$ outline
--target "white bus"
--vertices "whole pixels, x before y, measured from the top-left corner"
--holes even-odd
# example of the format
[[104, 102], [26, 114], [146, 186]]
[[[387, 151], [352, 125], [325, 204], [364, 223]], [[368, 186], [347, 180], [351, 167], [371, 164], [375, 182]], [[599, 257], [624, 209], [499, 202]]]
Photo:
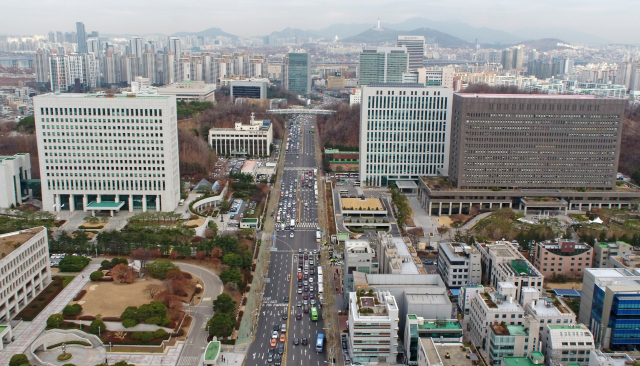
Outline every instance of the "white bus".
[[[317, 271], [317, 273], [319, 277], [323, 275], [322, 267], [320, 266], [318, 266]], [[319, 281], [317, 282], [321, 282], [323, 281]]]
[[322, 294], [323, 292], [323, 284], [319, 282], [318, 284], [318, 288], [317, 290], [318, 294]]
[[320, 231], [316, 231], [316, 238], [318, 245], [321, 241], [321, 235]]

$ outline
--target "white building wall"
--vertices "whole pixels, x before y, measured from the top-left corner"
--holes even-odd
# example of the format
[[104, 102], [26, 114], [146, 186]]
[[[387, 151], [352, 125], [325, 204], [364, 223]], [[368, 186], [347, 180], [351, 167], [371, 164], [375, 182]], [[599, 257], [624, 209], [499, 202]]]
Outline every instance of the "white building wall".
[[[70, 195], [69, 204], [65, 209], [86, 208], [90, 195], [97, 195], [97, 202], [102, 201], [102, 195], [114, 195], [117, 203], [122, 195], [127, 195], [129, 210], [133, 210], [133, 196], [143, 196], [142, 210], [147, 211], [146, 199], [156, 202], [156, 211], [171, 211], [175, 209], [179, 200], [179, 166], [177, 134], [176, 100], [174, 96], [147, 95], [127, 96], [122, 95], [114, 96], [82, 94], [46, 94], [34, 98], [34, 108], [42, 185], [43, 209], [48, 210], [58, 210], [66, 195]], [[74, 199], [83, 200], [82, 204], [75, 205]]]
[[30, 153], [26, 153], [8, 157], [0, 157], [0, 208], [7, 208], [21, 204], [33, 193], [31, 191], [22, 193], [20, 179], [31, 179]]

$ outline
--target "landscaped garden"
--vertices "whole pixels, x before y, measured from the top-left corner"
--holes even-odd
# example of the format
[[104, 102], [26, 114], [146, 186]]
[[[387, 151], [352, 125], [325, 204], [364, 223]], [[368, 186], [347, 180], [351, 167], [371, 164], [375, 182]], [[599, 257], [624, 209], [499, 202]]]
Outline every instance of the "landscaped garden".
[[74, 277], [75, 276], [54, 276], [51, 283], [34, 299], [26, 307], [21, 310], [17, 317], [25, 321], [31, 321], [53, 300]]

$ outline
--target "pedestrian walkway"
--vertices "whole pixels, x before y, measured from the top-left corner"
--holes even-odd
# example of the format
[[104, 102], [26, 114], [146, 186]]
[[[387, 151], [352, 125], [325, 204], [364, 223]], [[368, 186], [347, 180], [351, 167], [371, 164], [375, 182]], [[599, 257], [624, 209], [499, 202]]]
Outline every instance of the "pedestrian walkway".
[[99, 269], [100, 265], [94, 264], [90, 264], [74, 279], [70, 282], [54, 300], [46, 306], [34, 320], [29, 324], [29, 328], [20, 334], [9, 346], [4, 348], [0, 353], [0, 365], [7, 365], [12, 355], [22, 353], [28, 348], [31, 344], [44, 330], [46, 326], [46, 321], [50, 315], [57, 313], [61, 313], [63, 309], [89, 281], [89, 277], [90, 273]]
[[[107, 364], [113, 365], [118, 362], [122, 361], [139, 366], [171, 366], [178, 365], [178, 359], [181, 351], [184, 346], [184, 343], [178, 343], [176, 347], [168, 348], [167, 349], [165, 354], [132, 354], [109, 352], [107, 354]], [[196, 365], [199, 363], [195, 362], [188, 364], [180, 364], [183, 365]]]
[[296, 224], [296, 228], [314, 228], [314, 229], [318, 227], [318, 222], [313, 222], [309, 223], [298, 223]]

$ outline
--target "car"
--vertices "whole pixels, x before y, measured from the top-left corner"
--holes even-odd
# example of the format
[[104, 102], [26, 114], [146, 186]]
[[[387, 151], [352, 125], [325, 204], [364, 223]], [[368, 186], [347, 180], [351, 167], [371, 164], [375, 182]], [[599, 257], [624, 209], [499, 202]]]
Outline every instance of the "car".
[[299, 343], [299, 339], [297, 338], [296, 337], [293, 341], [293, 345], [298, 345]]
[[276, 366], [280, 366], [282, 361], [282, 357], [281, 356], [277, 356], [275, 359], [274, 365]]
[[274, 357], [274, 353], [275, 353], [273, 348], [270, 348], [268, 354], [268, 362], [272, 362]]
[[313, 251], [314, 254], [317, 254], [318, 252], [317, 248], [316, 250], [315, 248]]
[[309, 280], [309, 276], [308, 275], [304, 275], [303, 277], [305, 281], [308, 280]]
[[309, 273], [309, 271], [305, 269], [304, 272], [304, 274], [308, 275]]
[[305, 307], [308, 303], [308, 300], [304, 299], [303, 301], [303, 305], [305, 305]]
[[302, 294], [303, 293], [302, 288], [298, 288], [297, 294], [298, 292], [298, 294]]
[[289, 302], [289, 296], [285, 296], [284, 298], [284, 302]]
[[309, 286], [308, 290], [310, 291], [308, 292], [314, 292], [314, 287], [313, 286]]
[[359, 362], [352, 362], [351, 365], [354, 366], [362, 366], [363, 364]]
[[274, 331], [276, 332], [279, 331], [279, 326], [278, 325], [274, 325], [273, 330]]
[[272, 338], [270, 342], [270, 346], [273, 347], [275, 347], [277, 343], [277, 339], [276, 338]]
[[306, 305], [303, 309], [304, 314], [305, 313], [309, 313], [309, 309]]
[[424, 261], [423, 264], [428, 265], [433, 265], [434, 263], [433, 261], [429, 260], [428, 261]]
[[302, 253], [302, 249], [300, 247], [298, 250], [298, 253]]
[[277, 338], [279, 333], [278, 330], [274, 330], [272, 333], [271, 339], [272, 338]]
[[303, 300], [307, 300], [308, 299], [308, 295], [306, 293], [303, 297]]
[[310, 272], [311, 275], [315, 274], [315, 272], [314, 268], [312, 268], [311, 267]]
[[292, 230], [290, 233], [290, 238], [294, 238], [294, 233]]
[[287, 313], [285, 313], [282, 315], [282, 319], [287, 320], [288, 316]]
[[306, 286], [310, 285], [309, 284], [309, 282], [307, 281], [303, 281], [303, 285]]
[[296, 320], [301, 320], [302, 316], [299, 312], [296, 316]]
[[286, 333], [285, 335], [284, 333], [280, 335], [280, 342], [285, 342], [286, 338]]
[[301, 288], [302, 286], [302, 282], [298, 282], [298, 287]]
[[284, 351], [284, 345], [282, 344], [281, 343], [278, 347], [278, 354], [282, 355]]
[[311, 306], [314, 306], [316, 303], [315, 299], [311, 299], [310, 302]]
[[310, 299], [314, 299], [315, 297], [315, 296], [312, 292], [309, 296]]
[[314, 277], [310, 277], [309, 280], [310, 283], [313, 283], [314, 281]]
[[304, 256], [305, 261], [306, 260], [308, 259], [308, 255], [306, 253]]
[[302, 305], [302, 304], [299, 300], [297, 303], [297, 307], [301, 307]]
[[308, 344], [307, 338], [302, 338], [301, 343], [304, 347], [305, 346]]

